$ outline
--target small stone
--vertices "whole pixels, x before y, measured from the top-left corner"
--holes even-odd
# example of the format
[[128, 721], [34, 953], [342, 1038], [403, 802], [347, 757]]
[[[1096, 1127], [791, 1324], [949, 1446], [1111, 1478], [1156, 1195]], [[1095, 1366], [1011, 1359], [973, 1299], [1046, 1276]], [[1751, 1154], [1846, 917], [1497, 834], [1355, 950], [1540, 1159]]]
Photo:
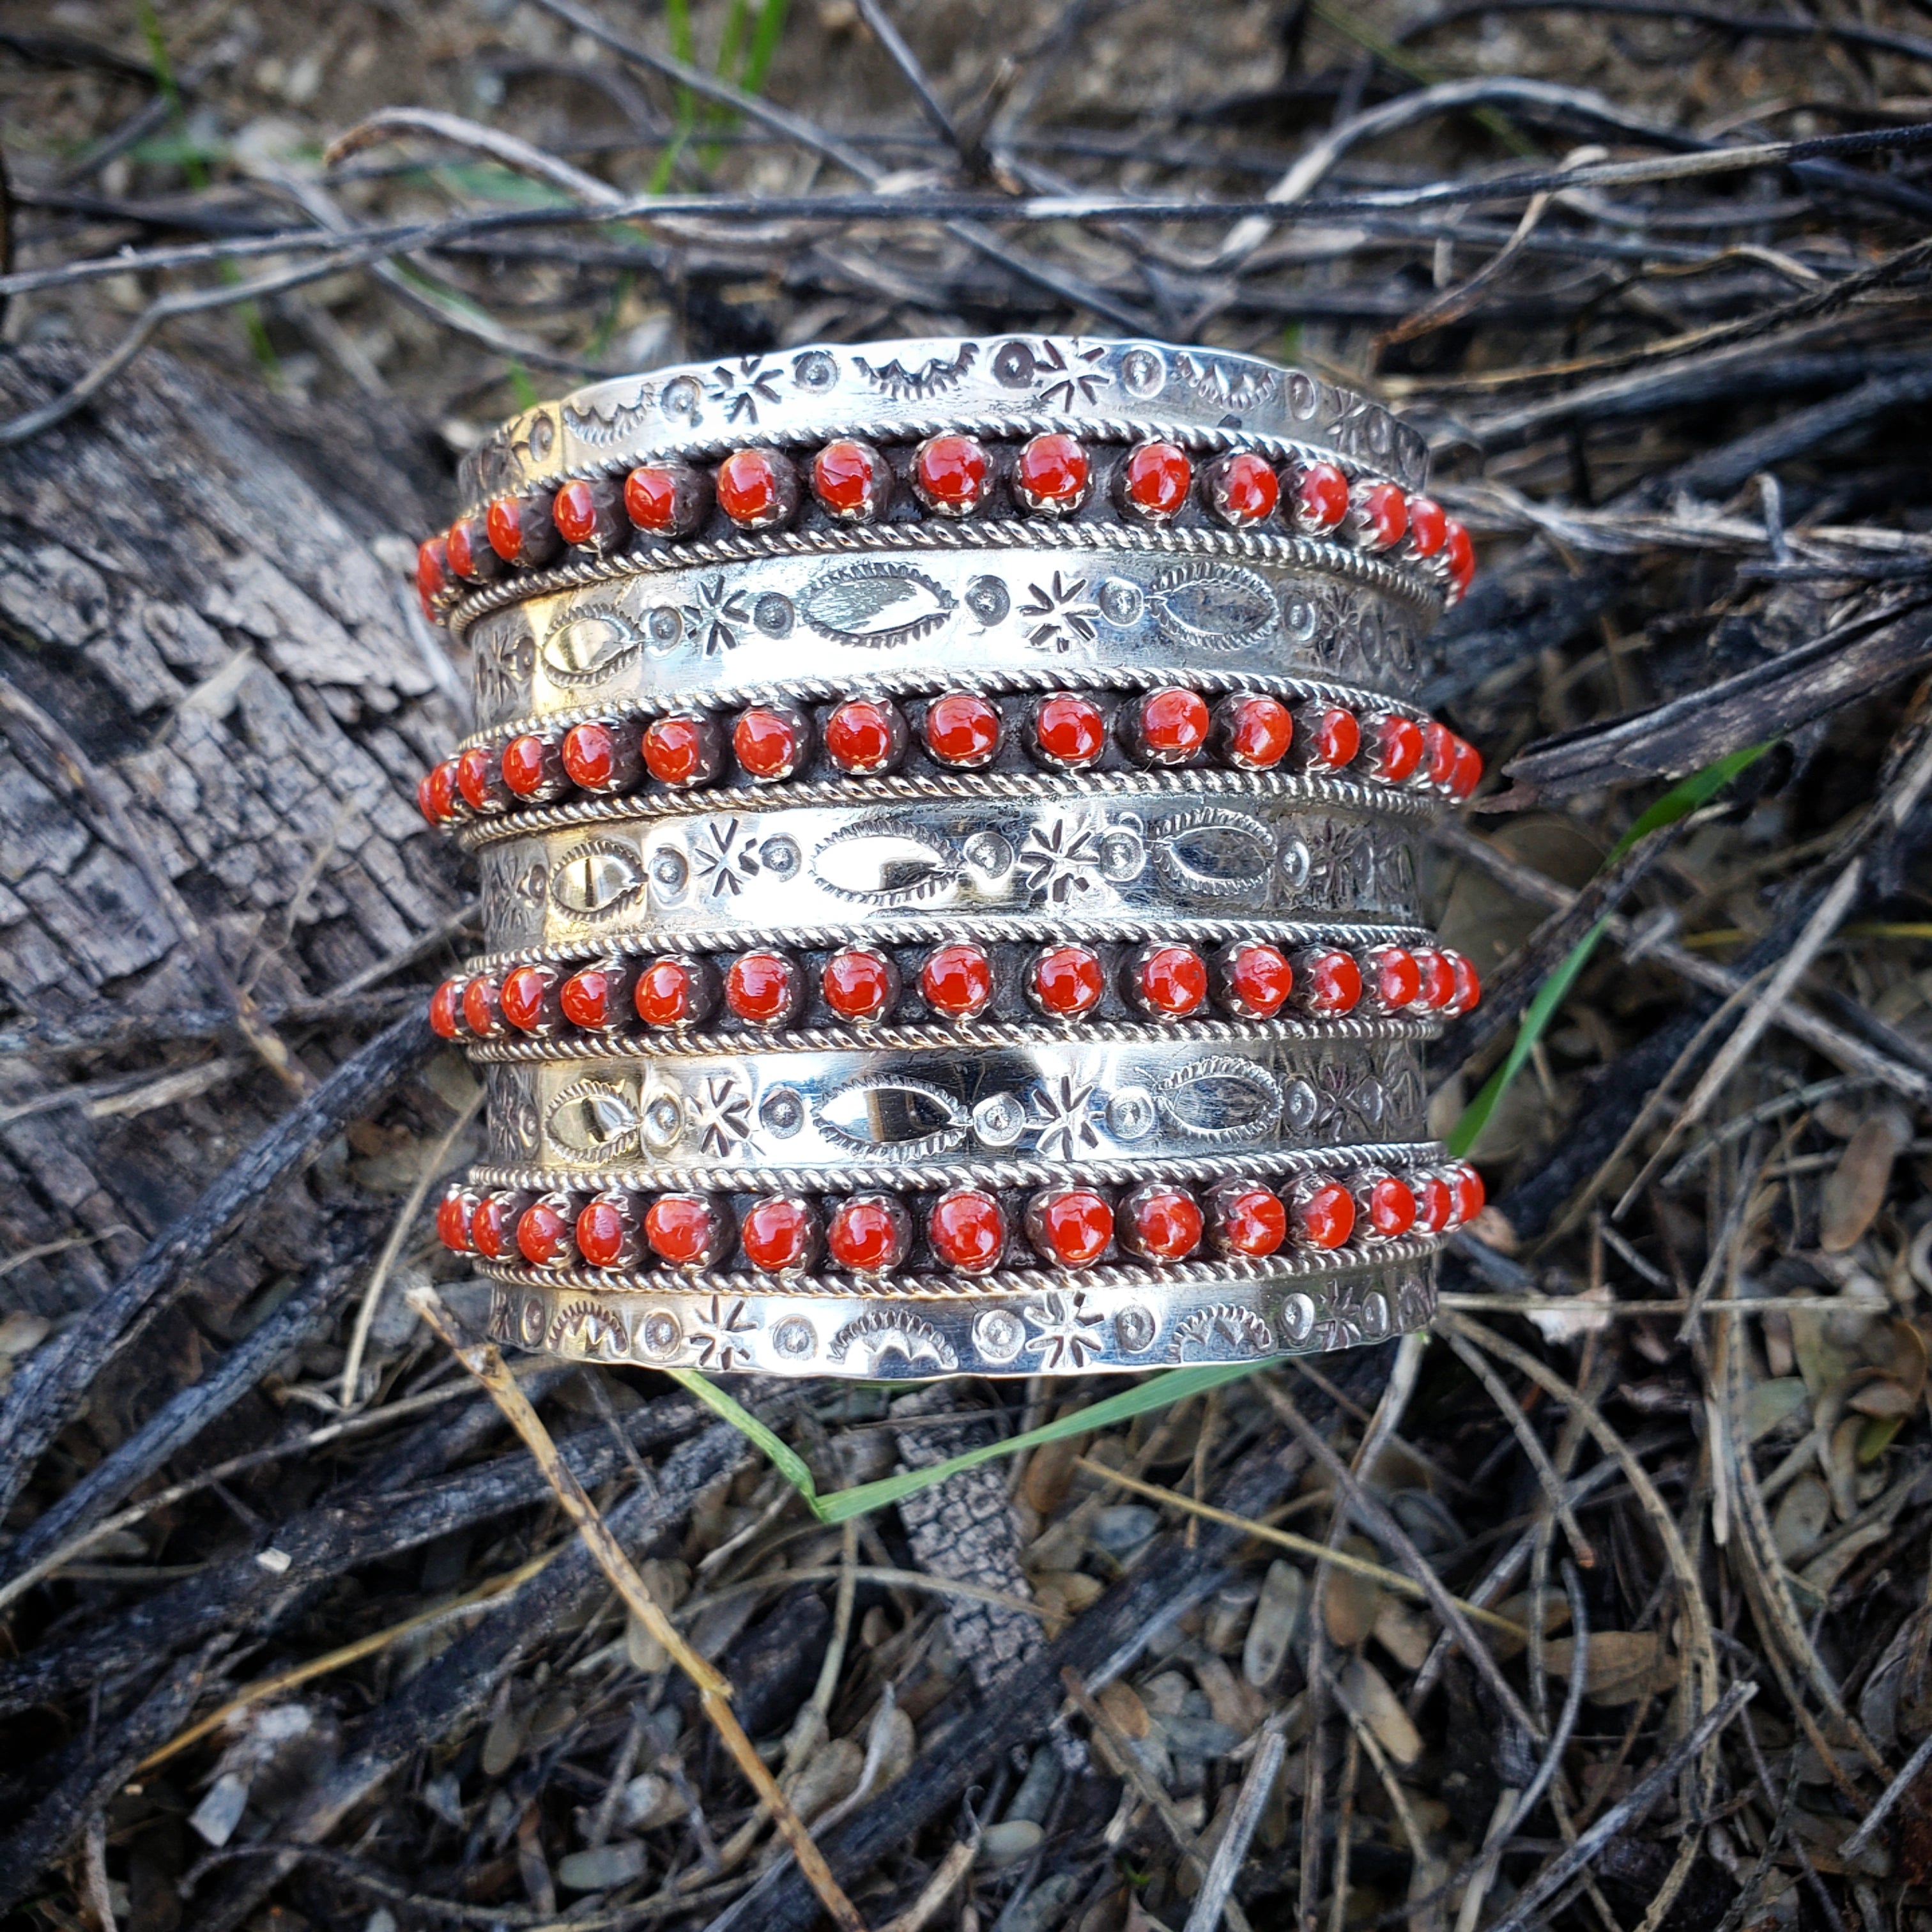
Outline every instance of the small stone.
[[1307, 1581], [1300, 1571], [1280, 1558], [1271, 1562], [1252, 1612], [1243, 1650], [1243, 1676], [1250, 1684], [1260, 1690], [1268, 1690], [1277, 1678], [1303, 1617], [1307, 1597]]
[[526, 1713], [508, 1705], [495, 1715], [487, 1730], [481, 1757], [481, 1766], [488, 1778], [500, 1778], [514, 1762], [521, 1750], [525, 1733]]
[[1094, 1518], [1090, 1534], [1092, 1540], [1102, 1550], [1123, 1560], [1151, 1538], [1159, 1525], [1156, 1510], [1144, 1504], [1121, 1504], [1104, 1508]]
[[1421, 1754], [1422, 1742], [1419, 1732], [1380, 1671], [1364, 1659], [1354, 1657], [1345, 1664], [1338, 1681], [1339, 1694], [1346, 1708], [1365, 1724], [1390, 1757], [1405, 1768], [1413, 1765]]
[[1010, 1820], [989, 1827], [982, 1833], [975, 1863], [981, 1870], [998, 1870], [1020, 1862], [1030, 1856], [1045, 1836], [1041, 1824], [1031, 1820]]
[[1400, 1599], [1392, 1596], [1384, 1598], [1372, 1633], [1378, 1643], [1407, 1670], [1420, 1670], [1434, 1642], [1434, 1630], [1427, 1617]]
[[566, 1889], [580, 1892], [599, 1892], [641, 1878], [646, 1868], [646, 1848], [638, 1840], [616, 1840], [598, 1847], [567, 1854], [559, 1861], [555, 1874], [557, 1883]]
[[211, 1846], [219, 1849], [227, 1843], [246, 1809], [249, 1792], [249, 1782], [233, 1772], [223, 1772], [215, 1780], [188, 1820], [190, 1826]]
[[673, 1781], [656, 1773], [645, 1773], [629, 1780], [625, 1786], [620, 1802], [620, 1816], [626, 1828], [644, 1832], [671, 1823], [686, 1815], [688, 1808], [686, 1798]]
[[864, 1754], [855, 1741], [848, 1738], [831, 1739], [807, 1761], [788, 1795], [800, 1818], [808, 1822], [856, 1790], [862, 1772]]
[[[1330, 1640], [1340, 1648], [1352, 1648], [1364, 1641], [1373, 1630], [1384, 1596], [1382, 1586], [1372, 1578], [1337, 1568], [1329, 1573], [1325, 1597], [1327, 1630]], [[1342, 1546], [1347, 1552], [1372, 1560], [1377, 1553], [1365, 1538], [1351, 1537]]]

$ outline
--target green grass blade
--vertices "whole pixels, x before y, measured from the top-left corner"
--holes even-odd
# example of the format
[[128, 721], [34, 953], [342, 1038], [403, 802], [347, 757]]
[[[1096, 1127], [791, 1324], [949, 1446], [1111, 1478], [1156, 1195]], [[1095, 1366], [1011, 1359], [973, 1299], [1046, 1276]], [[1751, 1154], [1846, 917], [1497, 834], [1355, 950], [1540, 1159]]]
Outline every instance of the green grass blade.
[[1268, 1364], [1262, 1360], [1178, 1369], [1152, 1376], [1127, 1390], [1022, 1435], [981, 1446], [934, 1466], [820, 1496], [808, 1465], [767, 1426], [708, 1378], [694, 1370], [674, 1369], [664, 1372], [746, 1435], [800, 1492], [816, 1518], [828, 1524], [839, 1523], [892, 1504], [964, 1470], [1040, 1444], [1110, 1426], [1247, 1376]]
[[789, 0], [763, 0], [740, 83], [745, 92], [754, 95], [760, 93], [786, 24]]
[[823, 1514], [812, 1472], [805, 1462], [770, 1428], [707, 1377], [694, 1370], [672, 1368], [664, 1372], [745, 1435], [802, 1494], [815, 1514]]
[[1174, 1370], [1154, 1376], [1116, 1396], [1105, 1398], [1073, 1414], [1016, 1436], [979, 1447], [932, 1466], [833, 1492], [819, 1499], [814, 1511], [824, 1522], [836, 1524], [886, 1506], [961, 1472], [1035, 1446], [1112, 1425], [1249, 1375], [1264, 1364], [1263, 1360]]
[[[1526, 1011], [1509, 1054], [1459, 1118], [1445, 1142], [1451, 1154], [1462, 1156], [1473, 1145], [1510, 1084], [1520, 1072], [1608, 928], [1607, 918], [1592, 926], [1546, 979]], [[1605, 860], [1605, 868], [1618, 863], [1643, 837], [1701, 808], [1742, 772], [1772, 748], [1768, 741], [1726, 755], [1669, 789], [1636, 820]]]

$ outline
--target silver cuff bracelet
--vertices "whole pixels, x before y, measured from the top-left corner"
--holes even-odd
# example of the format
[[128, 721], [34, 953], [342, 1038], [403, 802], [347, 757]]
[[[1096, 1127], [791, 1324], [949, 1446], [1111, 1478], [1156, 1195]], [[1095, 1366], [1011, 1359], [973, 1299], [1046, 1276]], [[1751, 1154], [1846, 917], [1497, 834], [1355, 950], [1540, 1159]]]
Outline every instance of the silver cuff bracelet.
[[1425, 1137], [1423, 1044], [1480, 996], [1474, 969], [1417, 924], [1414, 838], [1426, 815], [1474, 790], [1480, 758], [1412, 704], [1422, 634], [1474, 572], [1468, 533], [1426, 496], [1424, 445], [1381, 407], [1252, 358], [1146, 343], [1030, 337], [813, 347], [606, 382], [513, 418], [465, 463], [466, 510], [418, 556], [424, 608], [472, 651], [478, 730], [422, 781], [423, 812], [478, 855], [488, 951], [434, 994], [430, 1024], [478, 1062], [488, 1088], [490, 1157], [441, 1204], [441, 1237], [492, 1279], [496, 1339], [560, 1354], [705, 1370], [894, 1378], [1130, 1370], [1338, 1348], [1417, 1328], [1432, 1313], [1434, 1249], [1482, 1205], [1480, 1179]]

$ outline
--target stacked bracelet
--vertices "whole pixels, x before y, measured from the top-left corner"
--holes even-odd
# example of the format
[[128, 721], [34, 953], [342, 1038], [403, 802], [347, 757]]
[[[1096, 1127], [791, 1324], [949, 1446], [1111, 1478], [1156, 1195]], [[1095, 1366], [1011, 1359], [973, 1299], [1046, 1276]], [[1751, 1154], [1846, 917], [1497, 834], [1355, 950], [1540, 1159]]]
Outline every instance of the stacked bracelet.
[[488, 952], [436, 991], [430, 1022], [480, 1063], [488, 1089], [490, 1156], [442, 1203], [439, 1232], [498, 1283], [491, 1320], [500, 1340], [562, 1353], [732, 1370], [895, 1377], [1130, 1369], [1348, 1346], [1427, 1321], [1435, 1246], [1481, 1207], [1480, 1180], [1425, 1136], [1420, 1048], [1480, 996], [1474, 968], [1417, 925], [1414, 837], [1426, 814], [1475, 788], [1480, 756], [1412, 703], [1422, 632], [1474, 571], [1468, 535], [1427, 496], [1420, 441], [1377, 406], [1252, 358], [1150, 344], [1031, 338], [807, 349], [605, 383], [516, 418], [466, 464], [464, 513], [420, 552], [424, 607], [472, 650], [479, 729], [423, 779], [422, 810], [478, 854]]

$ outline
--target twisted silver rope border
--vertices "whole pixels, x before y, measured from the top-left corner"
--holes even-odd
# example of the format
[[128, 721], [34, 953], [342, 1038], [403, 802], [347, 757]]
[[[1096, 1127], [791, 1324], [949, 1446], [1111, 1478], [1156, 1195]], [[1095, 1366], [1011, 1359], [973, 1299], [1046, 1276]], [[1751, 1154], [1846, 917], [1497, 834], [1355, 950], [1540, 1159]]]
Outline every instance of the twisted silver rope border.
[[1166, 528], [1144, 529], [1114, 524], [1010, 520], [952, 524], [935, 520], [850, 527], [838, 531], [754, 533], [584, 558], [465, 591], [438, 610], [453, 640], [461, 644], [473, 622], [488, 612], [560, 592], [679, 569], [784, 557], [861, 554], [902, 550], [962, 551], [1072, 549], [1216, 558], [1278, 568], [1318, 571], [1407, 602], [1431, 624], [1440, 615], [1446, 601], [1441, 586], [1348, 547], [1297, 536]]

